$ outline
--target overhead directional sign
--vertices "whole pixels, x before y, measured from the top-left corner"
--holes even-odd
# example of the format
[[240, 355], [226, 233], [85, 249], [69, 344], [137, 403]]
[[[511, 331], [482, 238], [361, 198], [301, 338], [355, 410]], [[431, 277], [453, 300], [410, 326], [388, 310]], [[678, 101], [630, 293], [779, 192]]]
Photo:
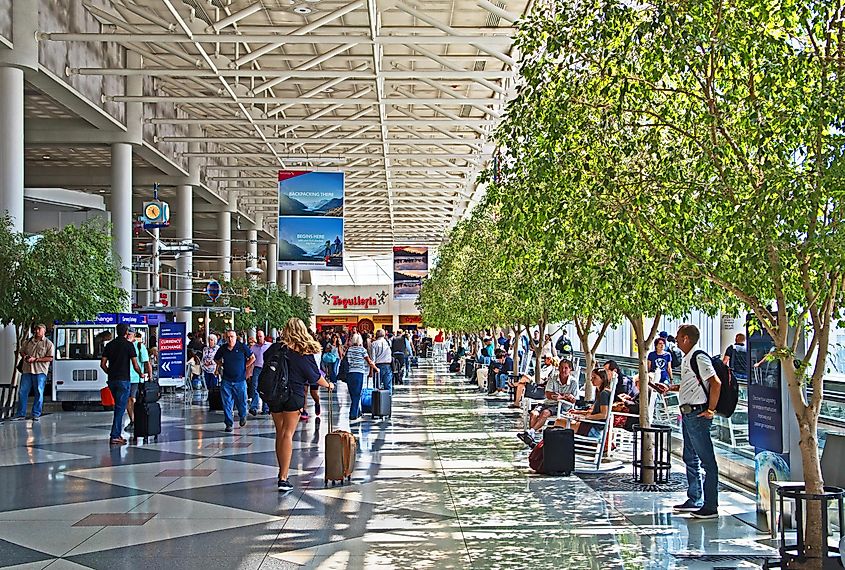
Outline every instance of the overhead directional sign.
[[159, 325], [158, 347], [159, 351], [159, 379], [180, 379], [185, 377], [185, 351], [186, 323], [180, 322], [166, 322]]

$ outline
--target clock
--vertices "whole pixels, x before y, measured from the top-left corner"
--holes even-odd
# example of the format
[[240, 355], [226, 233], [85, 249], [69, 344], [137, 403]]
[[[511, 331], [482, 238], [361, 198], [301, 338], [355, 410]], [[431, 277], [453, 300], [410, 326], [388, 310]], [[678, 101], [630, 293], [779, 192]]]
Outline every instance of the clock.
[[151, 220], [155, 220], [159, 217], [161, 213], [161, 209], [159, 205], [155, 203], [148, 203], [145, 208], [144, 212], [146, 217]]

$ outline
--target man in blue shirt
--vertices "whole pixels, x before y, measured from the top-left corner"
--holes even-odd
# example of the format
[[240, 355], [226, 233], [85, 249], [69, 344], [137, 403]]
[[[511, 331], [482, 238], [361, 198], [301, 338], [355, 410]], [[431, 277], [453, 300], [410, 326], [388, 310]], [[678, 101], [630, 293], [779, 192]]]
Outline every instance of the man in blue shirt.
[[502, 349], [500, 348], [495, 350], [495, 355], [496, 359], [490, 366], [490, 370], [495, 375], [498, 393], [507, 393], [508, 372], [509, 373], [513, 371], [513, 359]]
[[242, 428], [246, 424], [247, 404], [247, 395], [246, 372], [247, 367], [254, 362], [255, 358], [246, 345], [239, 341], [235, 330], [229, 330], [225, 334], [226, 343], [221, 346], [215, 355], [214, 359], [217, 364], [217, 374], [222, 378], [221, 387], [221, 393], [223, 404], [225, 431], [232, 432], [234, 423], [233, 412], [233, 405], [237, 405], [239, 418], [239, 424]]

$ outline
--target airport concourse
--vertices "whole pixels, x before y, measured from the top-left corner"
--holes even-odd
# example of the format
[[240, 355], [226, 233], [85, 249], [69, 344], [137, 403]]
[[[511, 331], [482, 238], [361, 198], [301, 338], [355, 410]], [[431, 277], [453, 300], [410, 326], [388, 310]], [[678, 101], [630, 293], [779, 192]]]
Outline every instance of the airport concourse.
[[845, 112], [845, 8], [828, 0], [708, 2], [512, 0], [0, 0], [0, 568], [30, 569], [202, 568], [207, 569], [830, 569], [845, 568], [845, 241], [842, 184]]

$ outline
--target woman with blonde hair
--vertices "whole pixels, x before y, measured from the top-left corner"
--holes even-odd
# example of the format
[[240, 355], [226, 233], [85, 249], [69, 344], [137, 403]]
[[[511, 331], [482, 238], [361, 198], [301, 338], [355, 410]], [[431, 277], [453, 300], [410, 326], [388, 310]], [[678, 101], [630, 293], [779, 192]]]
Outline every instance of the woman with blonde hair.
[[320, 344], [313, 339], [304, 323], [299, 319], [294, 317], [287, 322], [281, 334], [283, 344], [276, 344], [265, 352], [265, 362], [271, 362], [278, 350], [285, 350], [288, 366], [288, 379], [290, 386], [290, 397], [286, 402], [279, 404], [268, 402], [269, 408], [276, 430], [275, 446], [279, 468], [278, 479], [278, 489], [282, 492], [293, 491], [293, 486], [288, 480], [288, 475], [292, 453], [292, 442], [294, 433], [299, 423], [300, 413], [305, 404], [306, 385], [315, 390], [318, 385], [333, 390], [335, 386], [326, 380], [320, 372], [314, 355], [321, 352]]

